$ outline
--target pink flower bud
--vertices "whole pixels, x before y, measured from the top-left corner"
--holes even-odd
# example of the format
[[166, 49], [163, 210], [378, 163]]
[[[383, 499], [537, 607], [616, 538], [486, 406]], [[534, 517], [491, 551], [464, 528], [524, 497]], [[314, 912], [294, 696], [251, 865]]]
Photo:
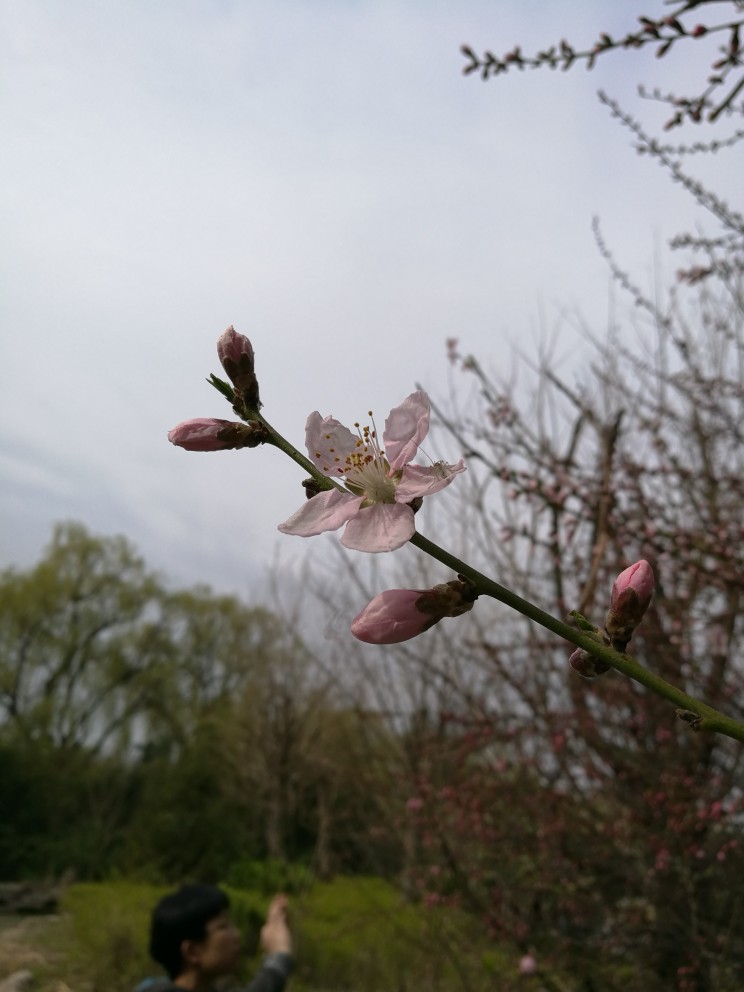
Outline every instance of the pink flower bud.
[[225, 366], [226, 361], [237, 366], [246, 358], [253, 364], [254, 358], [254, 352], [250, 340], [245, 336], [235, 331], [232, 325], [218, 338], [217, 346], [218, 356], [229, 375], [228, 370]]
[[262, 423], [252, 423], [247, 425], [213, 418], [194, 418], [180, 423], [168, 433], [168, 439], [174, 444], [190, 451], [213, 451], [257, 446], [267, 438]]
[[250, 340], [245, 336], [236, 332], [232, 324], [219, 338], [217, 344], [218, 357], [226, 373], [235, 387], [238, 399], [252, 410], [257, 410], [260, 406], [258, 384], [254, 369], [254, 351]]
[[640, 623], [650, 603], [654, 590], [654, 578], [652, 569], [648, 561], [642, 559], [624, 570], [616, 579], [612, 589], [610, 609], [606, 617], [605, 627], [613, 646], [620, 650], [624, 650], [635, 629]]
[[615, 606], [617, 600], [630, 589], [635, 593], [644, 611], [650, 603], [654, 590], [654, 578], [652, 569], [648, 561], [642, 559], [624, 570], [617, 578], [613, 586], [612, 593], [611, 605]]
[[385, 591], [372, 599], [351, 623], [351, 631], [354, 636], [367, 643], [380, 644], [400, 643], [419, 635], [445, 617], [455, 617], [471, 610], [478, 593], [470, 583], [461, 578], [426, 590], [393, 589]]
[[415, 606], [425, 592], [422, 590], [392, 589], [375, 596], [353, 620], [351, 626], [351, 631], [354, 636], [363, 641], [374, 644], [388, 644], [399, 643], [417, 636], [436, 623], [438, 619], [419, 611]]

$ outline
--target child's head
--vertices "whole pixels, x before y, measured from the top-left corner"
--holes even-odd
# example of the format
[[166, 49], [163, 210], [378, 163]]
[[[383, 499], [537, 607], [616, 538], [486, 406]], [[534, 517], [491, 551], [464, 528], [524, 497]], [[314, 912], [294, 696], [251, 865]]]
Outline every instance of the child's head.
[[172, 980], [189, 968], [215, 977], [233, 971], [237, 963], [240, 942], [239, 935], [228, 914], [229, 898], [221, 889], [205, 885], [184, 885], [177, 891], [163, 898], [156, 906], [152, 914], [149, 949], [152, 958], [164, 967]]

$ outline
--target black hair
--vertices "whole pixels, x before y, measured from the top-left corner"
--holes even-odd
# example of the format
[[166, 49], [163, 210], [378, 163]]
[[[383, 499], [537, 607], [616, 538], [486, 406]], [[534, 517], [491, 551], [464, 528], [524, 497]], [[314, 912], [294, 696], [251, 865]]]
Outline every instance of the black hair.
[[184, 966], [181, 945], [184, 940], [205, 940], [207, 924], [221, 913], [229, 908], [229, 898], [225, 892], [213, 886], [191, 884], [182, 886], [179, 890], [164, 897], [154, 908], [151, 921], [149, 951], [152, 958], [164, 967], [171, 979], [175, 979], [183, 970]]

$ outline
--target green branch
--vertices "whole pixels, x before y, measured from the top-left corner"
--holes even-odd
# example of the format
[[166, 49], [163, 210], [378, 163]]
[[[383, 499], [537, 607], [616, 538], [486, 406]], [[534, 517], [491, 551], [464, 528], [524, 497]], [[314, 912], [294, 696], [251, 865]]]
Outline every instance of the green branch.
[[480, 593], [494, 598], [604, 662], [678, 707], [678, 715], [695, 729], [717, 732], [744, 742], [744, 725], [692, 697], [646, 668], [633, 658], [597, 641], [594, 637], [561, 621], [478, 571], [416, 532], [410, 542], [443, 564], [469, 579]]

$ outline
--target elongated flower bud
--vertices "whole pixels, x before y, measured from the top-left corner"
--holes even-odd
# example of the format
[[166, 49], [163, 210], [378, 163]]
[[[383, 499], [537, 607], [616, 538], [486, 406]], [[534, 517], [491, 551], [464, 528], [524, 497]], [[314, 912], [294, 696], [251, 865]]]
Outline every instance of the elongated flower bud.
[[653, 571], [648, 561], [642, 559], [621, 572], [613, 584], [610, 607], [605, 622], [605, 628], [613, 647], [623, 652], [635, 629], [640, 623], [651, 601], [654, 590], [654, 580]]
[[380, 644], [400, 643], [419, 635], [445, 617], [458, 616], [472, 609], [477, 594], [473, 586], [461, 578], [426, 590], [397, 589], [387, 590], [373, 598], [351, 623], [351, 630], [354, 636], [367, 643]]
[[265, 432], [262, 424], [254, 423], [248, 425], [212, 418], [194, 418], [180, 423], [168, 433], [168, 439], [174, 444], [190, 451], [213, 451], [257, 446], [265, 440]]
[[359, 639], [368, 643], [379, 644], [388, 644], [399, 643], [417, 636], [436, 623], [437, 619], [418, 610], [416, 604], [423, 594], [424, 590], [392, 589], [383, 592], [373, 598], [355, 618], [351, 625], [351, 633]]
[[254, 351], [250, 340], [245, 336], [236, 332], [232, 324], [219, 338], [217, 344], [218, 357], [226, 373], [235, 387], [237, 396], [249, 410], [257, 410], [260, 406], [259, 389], [254, 367]]

